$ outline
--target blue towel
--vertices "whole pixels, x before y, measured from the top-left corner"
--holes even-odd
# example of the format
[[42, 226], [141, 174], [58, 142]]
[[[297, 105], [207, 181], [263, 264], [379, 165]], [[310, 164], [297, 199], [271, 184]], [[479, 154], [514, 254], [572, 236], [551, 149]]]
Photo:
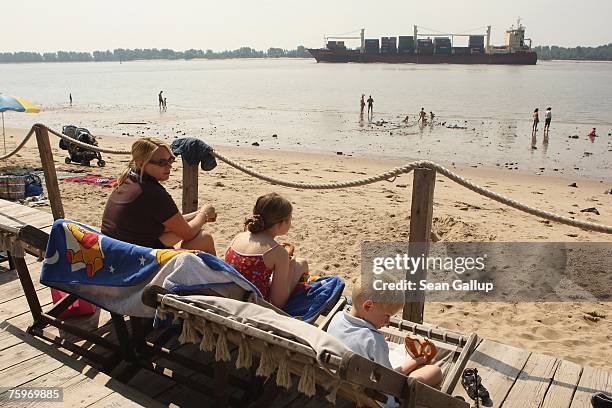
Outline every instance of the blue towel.
[[339, 277], [335, 276], [321, 276], [310, 282], [300, 282], [291, 295], [287, 303], [282, 310], [291, 316], [310, 322], [315, 319], [319, 314], [332, 306], [341, 295], [345, 285]]

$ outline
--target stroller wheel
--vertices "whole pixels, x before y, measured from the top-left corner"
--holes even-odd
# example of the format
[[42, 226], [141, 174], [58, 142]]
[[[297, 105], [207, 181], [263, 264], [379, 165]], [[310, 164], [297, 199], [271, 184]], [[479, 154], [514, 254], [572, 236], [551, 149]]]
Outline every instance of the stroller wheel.
[[71, 162], [71, 159], [68, 157], [65, 158], [65, 163], [68, 164], [72, 163]]
[[97, 161], [98, 166], [100, 167], [104, 167], [106, 163], [105, 162], [105, 161], [101, 159]]

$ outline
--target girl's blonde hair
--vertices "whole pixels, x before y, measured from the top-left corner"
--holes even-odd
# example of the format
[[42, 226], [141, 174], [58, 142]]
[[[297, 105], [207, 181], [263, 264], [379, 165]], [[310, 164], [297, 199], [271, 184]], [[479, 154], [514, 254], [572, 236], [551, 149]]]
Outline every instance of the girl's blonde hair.
[[155, 152], [159, 148], [165, 148], [173, 158], [174, 157], [169, 146], [161, 140], [153, 137], [143, 137], [134, 142], [131, 147], [131, 159], [126, 168], [119, 177], [115, 186], [117, 187], [124, 183], [129, 176], [131, 172], [139, 173], [141, 182], [143, 177], [143, 172], [142, 170], [151, 159]]

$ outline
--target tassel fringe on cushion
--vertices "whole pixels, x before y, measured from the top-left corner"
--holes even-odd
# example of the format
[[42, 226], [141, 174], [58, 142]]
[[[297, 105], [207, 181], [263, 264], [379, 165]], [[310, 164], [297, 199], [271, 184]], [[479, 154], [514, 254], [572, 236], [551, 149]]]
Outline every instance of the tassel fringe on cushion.
[[271, 347], [264, 343], [264, 348], [262, 353], [260, 357], [260, 363], [256, 371], [256, 376], [269, 377], [273, 373], [276, 367], [274, 359], [272, 352]]
[[237, 359], [235, 365], [237, 369], [244, 368], [250, 368], [252, 365], [252, 353], [250, 345], [249, 340], [246, 335], [242, 334], [239, 346], [239, 350]]
[[286, 389], [290, 388], [292, 384], [291, 380], [291, 376], [289, 370], [289, 362], [291, 358], [291, 354], [288, 350], [284, 355], [279, 356], [279, 363], [276, 380], [277, 385]]
[[316, 393], [315, 378], [315, 369], [313, 363], [309, 362], [310, 363], [305, 364], [300, 379], [298, 386], [298, 391], [304, 394], [309, 397], [313, 397]]

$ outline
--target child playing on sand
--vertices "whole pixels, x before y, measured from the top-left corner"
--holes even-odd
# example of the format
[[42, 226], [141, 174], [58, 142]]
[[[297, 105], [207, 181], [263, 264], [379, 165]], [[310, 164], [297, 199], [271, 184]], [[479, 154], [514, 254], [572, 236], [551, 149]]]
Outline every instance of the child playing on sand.
[[402, 304], [398, 299], [390, 299], [383, 301], [376, 301], [371, 299], [379, 298], [383, 295], [367, 285], [356, 282], [352, 292], [352, 298], [353, 304], [349, 312], [341, 311], [333, 317], [327, 330], [332, 335], [341, 341], [354, 352], [386, 367], [400, 372], [430, 386], [436, 386], [442, 381], [442, 372], [437, 365], [427, 364], [426, 357], [408, 358], [398, 367], [392, 367], [389, 357], [389, 347], [382, 332], [378, 330], [389, 323], [390, 317], [400, 311]]
[[287, 234], [291, 227], [292, 217], [292, 205], [288, 200], [275, 193], [269, 193], [258, 198], [253, 209], [253, 213], [245, 221], [244, 225], [245, 231], [235, 237], [226, 251], [225, 260], [250, 281], [261, 291], [264, 298], [279, 308], [283, 307], [302, 276], [308, 273], [308, 265], [306, 261], [297, 259], [293, 256], [293, 246], [289, 244], [281, 244], [276, 241], [276, 237]]

